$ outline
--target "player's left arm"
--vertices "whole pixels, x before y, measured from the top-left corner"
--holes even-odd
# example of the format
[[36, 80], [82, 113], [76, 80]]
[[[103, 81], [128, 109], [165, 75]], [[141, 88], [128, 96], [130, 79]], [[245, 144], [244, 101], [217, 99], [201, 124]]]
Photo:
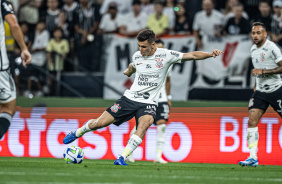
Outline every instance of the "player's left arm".
[[282, 74], [282, 60], [276, 64], [279, 66], [273, 69], [253, 69], [252, 71], [252, 75], [255, 76], [265, 74]]
[[24, 67], [31, 63], [31, 54], [30, 54], [24, 41], [23, 34], [20, 27], [18, 23], [15, 15], [13, 14], [6, 14], [4, 20], [8, 23], [11, 30], [13, 36], [17, 42], [19, 46], [21, 49], [21, 53], [22, 63]]
[[252, 71], [252, 75], [255, 76], [265, 74], [282, 74], [282, 55], [280, 50], [275, 44], [272, 48], [271, 55], [272, 53], [271, 57], [273, 60], [274, 61], [277, 63], [278, 67], [277, 67], [273, 69], [253, 69]]
[[211, 53], [199, 51], [196, 51], [188, 53], [184, 53], [182, 58], [181, 62], [183, 62], [191, 60], [200, 60], [212, 57], [216, 58], [214, 57], [221, 55], [223, 52], [217, 49], [214, 49]]

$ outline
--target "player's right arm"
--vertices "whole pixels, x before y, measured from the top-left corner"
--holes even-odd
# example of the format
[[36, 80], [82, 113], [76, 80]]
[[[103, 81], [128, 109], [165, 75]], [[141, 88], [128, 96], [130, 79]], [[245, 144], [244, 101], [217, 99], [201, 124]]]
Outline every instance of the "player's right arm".
[[134, 68], [132, 63], [130, 63], [127, 69], [124, 71], [124, 75], [127, 75], [129, 77], [136, 72], [136, 68]]
[[15, 15], [13, 14], [8, 14], [6, 15], [5, 16], [5, 21], [8, 23], [11, 30], [13, 36], [17, 42], [21, 50], [21, 57], [23, 66], [26, 67], [27, 65], [31, 63], [31, 55], [28, 50], [23, 38], [23, 34], [20, 27], [18, 23]]

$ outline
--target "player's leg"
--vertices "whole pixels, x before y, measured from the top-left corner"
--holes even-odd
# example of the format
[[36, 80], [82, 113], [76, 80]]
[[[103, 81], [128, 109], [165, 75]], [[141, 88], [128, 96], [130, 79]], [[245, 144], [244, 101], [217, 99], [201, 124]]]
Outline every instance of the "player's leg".
[[248, 128], [247, 130], [248, 134], [247, 136], [248, 146], [250, 150], [250, 154], [249, 158], [244, 161], [240, 161], [239, 164], [239, 165], [246, 166], [256, 166], [258, 165], [257, 152], [258, 142], [259, 138], [259, 134], [257, 125], [259, 121], [263, 114], [264, 114], [265, 110], [253, 108], [254, 109], [250, 109], [249, 112]]
[[127, 165], [124, 161], [142, 142], [146, 133], [147, 129], [152, 125], [154, 121], [154, 117], [151, 115], [146, 114], [138, 118], [138, 124], [136, 132], [131, 136], [126, 146], [121, 155], [118, 159], [115, 160], [114, 165]]
[[[134, 163], [135, 161], [135, 160], [133, 156], [133, 152], [127, 157], [127, 161]], [[130, 134], [130, 138], [136, 131], [136, 126], [133, 126], [135, 127], [131, 130]]]
[[68, 144], [72, 142], [78, 138], [82, 136], [86, 133], [92, 131], [94, 131], [101, 128], [108, 126], [114, 122], [115, 120], [114, 118], [109, 112], [105, 111], [100, 117], [96, 119], [92, 119], [90, 120], [84, 125], [80, 128], [73, 132], [71, 132], [64, 138], [63, 142], [64, 144]]
[[16, 99], [13, 100], [9, 102], [4, 104], [0, 104], [0, 139], [4, 136], [8, 129], [12, 121], [12, 117], [13, 117], [15, 113], [16, 103]]
[[161, 119], [156, 122], [157, 128], [157, 147], [155, 160], [154, 162], [166, 164], [168, 162], [164, 160], [163, 161], [162, 155], [163, 149], [165, 142], [165, 133], [167, 120], [163, 119]]

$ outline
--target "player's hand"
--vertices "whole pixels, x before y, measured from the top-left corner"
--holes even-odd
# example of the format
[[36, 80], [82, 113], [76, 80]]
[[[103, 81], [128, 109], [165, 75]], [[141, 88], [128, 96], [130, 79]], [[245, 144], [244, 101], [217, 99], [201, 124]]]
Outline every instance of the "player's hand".
[[172, 105], [171, 100], [167, 100], [169, 101], [167, 102], [169, 107], [169, 110], [171, 110]]
[[252, 72], [252, 76], [255, 76], [262, 75], [262, 69], [253, 69]]
[[125, 74], [123, 75], [127, 75], [129, 77], [133, 74], [128, 67], [123, 73]]
[[214, 49], [212, 53], [212, 56], [215, 58], [217, 58], [215, 57], [223, 54], [223, 52], [217, 49]]
[[27, 50], [23, 50], [21, 53], [22, 64], [26, 69], [27, 65], [29, 65], [31, 62], [31, 58], [32, 60], [30, 52]]

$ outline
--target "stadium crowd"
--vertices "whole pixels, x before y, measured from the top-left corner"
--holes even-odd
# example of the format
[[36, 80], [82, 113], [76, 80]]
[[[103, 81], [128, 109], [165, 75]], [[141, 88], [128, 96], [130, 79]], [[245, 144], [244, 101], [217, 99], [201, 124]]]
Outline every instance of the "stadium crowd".
[[[77, 0], [9, 0], [12, 5], [19, 22], [24, 35], [24, 39], [32, 55], [33, 61], [31, 66], [24, 70], [14, 62], [19, 55], [20, 51], [13, 38], [7, 23], [5, 23], [6, 44], [12, 70], [14, 73], [16, 85], [18, 89], [19, 95], [29, 96], [33, 91], [32, 87], [36, 86], [36, 96], [49, 95], [54, 95], [54, 81], [56, 81], [58, 73], [63, 72], [85, 72], [89, 71], [94, 72], [103, 72], [106, 60], [103, 56], [105, 53], [105, 48], [110, 44], [113, 33], [117, 33], [129, 37], [135, 37], [142, 30], [146, 28], [152, 29], [158, 38], [168, 34], [172, 35], [179, 34], [192, 35], [196, 37], [197, 49], [200, 50], [203, 45], [201, 38], [205, 35], [217, 36], [245, 34], [249, 34], [251, 30], [251, 23], [258, 21], [263, 22], [266, 26], [270, 40], [282, 47], [282, 0], [246, 0], [242, 1], [238, 0], [203, 0], [202, 5], [202, 10], [192, 14], [193, 7], [189, 6], [189, 0]], [[47, 71], [49, 78], [42, 83], [42, 71]], [[22, 79], [25, 79], [25, 88], [19, 89]], [[43, 85], [48, 88], [43, 90]], [[32, 85], [33, 81], [38, 85]]]

